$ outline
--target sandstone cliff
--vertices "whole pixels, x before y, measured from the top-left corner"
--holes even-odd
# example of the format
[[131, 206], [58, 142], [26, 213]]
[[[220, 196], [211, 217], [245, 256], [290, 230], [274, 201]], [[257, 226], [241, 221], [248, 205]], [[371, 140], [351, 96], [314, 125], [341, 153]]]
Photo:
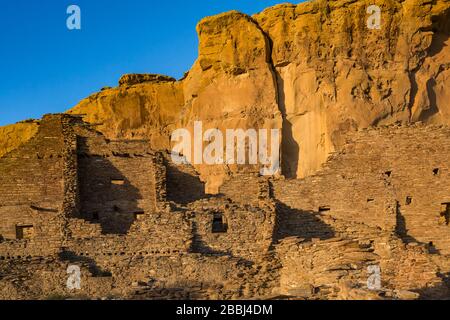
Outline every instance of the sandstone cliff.
[[[340, 1], [312, 1], [298, 6], [280, 5], [258, 14], [254, 18], [272, 41], [272, 61], [276, 70], [279, 93], [279, 105], [285, 116], [285, 138], [286, 174], [301, 177], [314, 173], [326, 159], [329, 152], [341, 146], [346, 132], [375, 125], [391, 124], [397, 122], [423, 121], [437, 123], [448, 123], [448, 92], [444, 89], [449, 87], [449, 69], [450, 53], [448, 36], [449, 32], [449, 1], [395, 0], [372, 1], [358, 0]], [[381, 8], [381, 30], [367, 28], [367, 7], [375, 4]]]
[[38, 123], [34, 121], [27, 122], [23, 122], [8, 126], [0, 127], [0, 157], [11, 151], [15, 149], [19, 146], [28, 141], [38, 132]]
[[[122, 78], [118, 88], [106, 89], [82, 101], [68, 112], [74, 114], [85, 114], [85, 120], [96, 125], [97, 129], [110, 138], [148, 138], [156, 149], [170, 149], [170, 134], [177, 128], [192, 128], [193, 121], [202, 120], [206, 128], [232, 129], [237, 128], [282, 128], [283, 134], [282, 148], [283, 174], [290, 178], [302, 178], [318, 171], [331, 152], [338, 150], [345, 142], [345, 133], [372, 126], [421, 121], [436, 124], [449, 124], [450, 107], [446, 103], [449, 99], [450, 54], [449, 43], [450, 23], [450, 2], [445, 0], [334, 0], [314, 0], [299, 5], [285, 4], [270, 8], [252, 17], [234, 11], [203, 19], [197, 27], [199, 38], [199, 57], [185, 77], [178, 81], [165, 76], [147, 75], [128, 75]], [[237, 168], [196, 166], [213, 192], [226, 176]], [[381, 30], [367, 28], [368, 5], [378, 5], [381, 9]], [[13, 148], [17, 143], [5, 142], [4, 150]]]

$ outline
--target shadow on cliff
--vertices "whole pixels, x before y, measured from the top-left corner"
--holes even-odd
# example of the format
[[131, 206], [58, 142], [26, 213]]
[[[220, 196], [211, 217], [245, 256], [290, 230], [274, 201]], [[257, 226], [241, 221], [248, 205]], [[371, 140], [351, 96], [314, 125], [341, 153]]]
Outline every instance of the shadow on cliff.
[[[78, 173], [80, 205], [80, 212], [78, 217], [92, 223], [101, 224], [103, 234], [127, 234], [133, 224], [136, 220], [137, 216], [144, 213], [144, 209], [140, 207], [138, 201], [143, 198], [141, 191], [128, 180], [125, 174], [114, 165], [109, 159], [102, 156], [95, 155], [91, 155], [86, 142], [86, 138], [79, 137], [77, 142], [79, 151], [78, 158]], [[115, 155], [116, 158], [128, 158], [130, 155]]]
[[299, 156], [300, 148], [299, 144], [295, 140], [293, 134], [293, 124], [288, 120], [287, 116], [285, 91], [285, 87], [284, 80], [274, 66], [272, 66], [273, 71], [274, 75], [274, 79], [276, 82], [278, 97], [278, 103], [279, 109], [282, 114], [283, 121], [282, 128], [282, 143], [281, 150], [282, 154], [281, 158], [282, 166], [282, 172], [285, 177], [289, 179], [296, 179], [299, 160]]
[[[439, 16], [432, 17], [432, 31], [434, 32], [431, 45], [427, 53], [428, 57], [432, 57], [437, 55], [441, 53], [449, 39], [450, 35], [450, 9], [448, 9]], [[444, 72], [444, 66], [441, 65], [432, 78], [427, 81], [426, 86], [427, 93], [429, 101], [428, 109], [423, 110], [418, 120], [421, 121], [426, 121], [433, 116], [439, 113], [439, 107], [437, 102], [436, 89], [437, 84], [436, 79], [443, 70]], [[417, 93], [417, 90], [414, 92]]]
[[305, 211], [294, 209], [281, 202], [277, 201], [276, 208], [278, 217], [275, 226], [273, 241], [274, 245], [285, 238], [296, 237], [304, 239], [308, 241], [315, 239], [325, 240], [333, 238], [335, 235], [334, 229], [320, 219], [320, 213], [317, 212]]
[[[433, 41], [430, 50], [429, 55], [432, 56], [441, 52], [441, 51], [445, 45], [445, 41], [449, 39], [450, 33], [450, 8], [447, 9], [439, 15], [431, 17], [432, 25], [432, 31], [434, 32]], [[443, 37], [443, 40], [438, 38]]]

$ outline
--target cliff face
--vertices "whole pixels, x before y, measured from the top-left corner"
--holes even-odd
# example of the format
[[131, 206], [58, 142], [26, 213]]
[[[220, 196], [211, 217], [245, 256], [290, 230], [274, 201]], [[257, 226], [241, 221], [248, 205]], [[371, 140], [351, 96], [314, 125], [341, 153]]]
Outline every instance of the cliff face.
[[67, 113], [85, 115], [84, 120], [95, 125], [98, 130], [105, 133], [108, 138], [132, 139], [147, 138], [155, 148], [167, 148], [171, 132], [176, 129], [175, 125], [180, 117], [184, 102], [182, 84], [172, 79], [154, 75], [125, 75], [120, 80], [120, 86], [116, 88], [107, 88], [100, 92], [83, 100]]
[[[287, 175], [303, 177], [314, 173], [327, 158], [328, 153], [342, 146], [344, 135], [349, 131], [379, 125], [420, 121], [432, 123], [449, 123], [448, 96], [450, 51], [449, 46], [449, 1], [395, 0], [373, 1], [357, 0], [340, 1], [313, 1], [300, 5], [282, 5], [271, 8], [253, 17], [272, 41], [272, 61], [276, 71], [279, 94], [279, 105], [285, 116], [285, 151]], [[366, 11], [369, 6], [375, 4], [381, 8], [381, 29], [369, 29], [366, 24], [369, 17]]]
[[38, 130], [38, 123], [33, 121], [34, 122], [24, 122], [13, 125], [2, 127], [0, 127], [0, 157], [9, 152], [15, 149], [19, 146], [28, 141], [37, 134]]
[[[316, 0], [297, 5], [284, 4], [270, 8], [252, 17], [234, 11], [203, 19], [197, 27], [199, 38], [199, 57], [187, 75], [179, 81], [163, 76], [143, 75], [128, 75], [121, 79], [119, 88], [105, 90], [82, 101], [68, 113], [86, 114], [84, 120], [97, 125], [97, 129], [110, 138], [149, 138], [156, 149], [170, 149], [170, 134], [177, 128], [191, 129], [194, 121], [203, 121], [204, 129], [265, 128], [281, 128], [283, 133], [282, 144], [282, 158], [283, 174], [291, 178], [301, 178], [317, 172], [330, 153], [339, 149], [345, 142], [345, 133], [372, 126], [421, 121], [436, 124], [450, 124], [449, 92], [450, 60], [449, 38], [450, 30], [450, 2], [445, 0], [370, 0]], [[226, 176], [238, 168], [199, 165], [197, 169], [208, 183], [209, 190], [216, 190]], [[377, 4], [381, 9], [381, 30], [367, 28], [367, 7]]]
[[[234, 11], [214, 17], [205, 18], [198, 24], [199, 44], [199, 58], [184, 79], [177, 82], [159, 82], [155, 80], [127, 83], [123, 80], [120, 88], [106, 90], [83, 101], [68, 113], [87, 114], [84, 120], [99, 124], [97, 129], [110, 138], [120, 137], [125, 138], [151, 138], [152, 147], [171, 149], [170, 136], [175, 129], [186, 128], [193, 134], [194, 121], [203, 121], [203, 132], [209, 129], [220, 129], [224, 134], [227, 129], [266, 128], [282, 128], [282, 117], [278, 107], [276, 82], [271, 62], [270, 41], [252, 18], [246, 15]], [[196, 168], [207, 183], [207, 189], [215, 193], [227, 175], [239, 169], [235, 166], [227, 167], [220, 165], [197, 165]]]

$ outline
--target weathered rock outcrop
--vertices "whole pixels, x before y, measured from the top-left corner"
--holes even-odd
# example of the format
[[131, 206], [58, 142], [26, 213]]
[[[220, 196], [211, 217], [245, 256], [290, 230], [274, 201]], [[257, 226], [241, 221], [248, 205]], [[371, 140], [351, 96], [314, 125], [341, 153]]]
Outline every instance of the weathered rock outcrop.
[[179, 120], [184, 103], [182, 87], [182, 83], [170, 81], [158, 81], [156, 77], [135, 76], [124, 76], [120, 81], [121, 87], [106, 89], [81, 101], [76, 107], [69, 111], [70, 114], [84, 114], [84, 120], [92, 124], [109, 138], [134, 139], [140, 139], [147, 138], [155, 148], [168, 148], [171, 131], [176, 130], [176, 125]]
[[[150, 138], [153, 147], [170, 149], [170, 135], [176, 128], [185, 128], [193, 132], [194, 121], [202, 121], [204, 132], [209, 129], [219, 129], [224, 133], [226, 129], [267, 128], [282, 128], [282, 119], [277, 102], [277, 87], [270, 59], [270, 42], [258, 25], [248, 16], [234, 11], [214, 17], [204, 18], [197, 27], [200, 40], [199, 58], [184, 79], [177, 82], [156, 81], [157, 77], [149, 75], [146, 79], [141, 75], [121, 80], [121, 87], [103, 91], [83, 101], [68, 113], [85, 114], [84, 120], [98, 124], [98, 130], [110, 138]], [[237, 168], [226, 168], [222, 166], [196, 165], [197, 169], [207, 183], [208, 190], [214, 192], [223, 181], [229, 170], [233, 171]], [[142, 78], [135, 82], [134, 78]]]
[[174, 78], [162, 75], [154, 74], [128, 74], [123, 76], [122, 76], [120, 80], [119, 81], [119, 86], [123, 87], [124, 86], [130, 86], [138, 84], [150, 82], [152, 83], [171, 82], [175, 82], [176, 80]]
[[26, 122], [23, 122], [8, 126], [0, 127], [0, 157], [11, 151], [15, 149], [24, 143], [30, 140], [38, 131], [38, 122], [34, 121], [30, 121]]
[[[448, 45], [449, 25], [449, 2], [413, 0], [400, 1], [388, 0], [379, 1], [347, 0], [343, 1], [313, 1], [299, 5], [282, 5], [270, 8], [254, 17], [273, 42], [272, 59], [278, 79], [280, 109], [285, 113], [286, 122], [285, 131], [285, 174], [293, 176], [303, 177], [314, 173], [326, 159], [329, 153], [342, 145], [344, 135], [349, 131], [371, 126], [390, 124], [397, 122], [423, 121], [437, 123], [448, 123], [446, 99], [448, 94], [444, 89], [449, 87], [449, 69], [450, 53]], [[367, 8], [371, 5], [378, 5], [381, 9], [381, 30], [367, 28]]]
[[[282, 116], [277, 103], [277, 88], [270, 59], [270, 41], [252, 18], [237, 12], [230, 12], [214, 17], [206, 18], [201, 21], [197, 28], [200, 40], [199, 51], [199, 57], [188, 76], [183, 81], [185, 97], [185, 115], [181, 119], [180, 127], [187, 128], [192, 128], [193, 122], [199, 120], [203, 122], [204, 130], [211, 129], [220, 129], [224, 134], [227, 129], [263, 129], [282, 128]], [[207, 186], [210, 191], [214, 192], [223, 181], [227, 172], [222, 166], [198, 166], [200, 172], [207, 182]], [[226, 168], [234, 172], [239, 168]]]
[[[283, 174], [290, 178], [302, 178], [318, 171], [331, 152], [339, 150], [344, 143], [346, 133], [366, 127], [419, 121], [436, 124], [449, 124], [449, 93], [450, 57], [449, 40], [450, 2], [445, 0], [374, 0], [313, 0], [299, 5], [285, 4], [270, 8], [252, 17], [234, 11], [203, 19], [197, 27], [199, 38], [199, 58], [184, 78], [178, 81], [168, 77], [153, 75], [126, 75], [120, 81], [120, 87], [105, 90], [82, 101], [68, 113], [85, 115], [84, 120], [96, 124], [96, 128], [110, 138], [148, 138], [156, 149], [170, 149], [170, 134], [177, 128], [192, 129], [193, 121], [203, 120], [204, 129], [265, 128], [283, 128], [282, 154]], [[201, 165], [196, 167], [213, 192], [226, 176], [237, 169]], [[370, 30], [367, 25], [369, 5], [378, 5], [381, 9], [381, 29]]]

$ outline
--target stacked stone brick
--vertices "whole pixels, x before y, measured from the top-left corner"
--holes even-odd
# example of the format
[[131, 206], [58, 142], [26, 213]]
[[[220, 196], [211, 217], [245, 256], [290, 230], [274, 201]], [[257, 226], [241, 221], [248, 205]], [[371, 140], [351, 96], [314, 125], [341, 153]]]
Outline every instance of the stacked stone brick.
[[[74, 115], [47, 115], [40, 121], [38, 134], [28, 142], [0, 159], [0, 297], [8, 299], [85, 297], [90, 298], [179, 299], [295, 298], [304, 299], [392, 299], [449, 297], [447, 281], [450, 270], [448, 213], [450, 209], [449, 189], [446, 183], [449, 177], [450, 128], [429, 126], [391, 127], [361, 131], [351, 136], [342, 152], [332, 155], [320, 174], [301, 180], [270, 179], [249, 173], [230, 176], [216, 195], [205, 195], [205, 185], [191, 166], [172, 164], [169, 154], [153, 151], [148, 141], [110, 141]], [[78, 265], [83, 273], [81, 290], [69, 290], [66, 285], [69, 265]], [[368, 288], [369, 266], [380, 267], [382, 287], [375, 290]]]

